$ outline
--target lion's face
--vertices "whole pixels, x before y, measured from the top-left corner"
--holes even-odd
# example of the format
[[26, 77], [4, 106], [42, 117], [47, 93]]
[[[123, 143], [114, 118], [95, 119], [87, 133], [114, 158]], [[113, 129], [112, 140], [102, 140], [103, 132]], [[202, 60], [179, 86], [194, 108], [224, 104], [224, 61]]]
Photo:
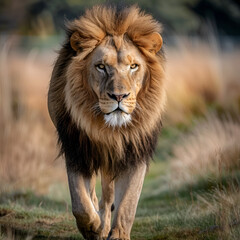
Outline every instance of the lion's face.
[[130, 42], [122, 42], [119, 49], [114, 45], [113, 45], [110, 37], [96, 48], [92, 54], [90, 67], [90, 84], [98, 99], [98, 103], [96, 104], [104, 115], [105, 122], [106, 124], [114, 127], [128, 124], [131, 120], [131, 115], [136, 107], [137, 105], [137, 95], [143, 84], [144, 78], [146, 71], [146, 64], [143, 57], [135, 46]]
[[[65, 102], [67, 109], [71, 114], [72, 119], [83, 129], [88, 132], [93, 132], [94, 125], [98, 129], [103, 129], [104, 125], [111, 127], [120, 127], [128, 125], [132, 122], [138, 121], [141, 116], [142, 108], [151, 103], [151, 93], [147, 94], [146, 88], [149, 84], [153, 85], [153, 79], [157, 79], [155, 76], [162, 72], [162, 69], [153, 71], [152, 69], [156, 69], [160, 67], [158, 55], [157, 54], [162, 45], [162, 39], [159, 33], [154, 30], [155, 28], [147, 30], [149, 26], [146, 25], [143, 32], [138, 30], [143, 26], [137, 24], [132, 28], [122, 29], [121, 33], [115, 32], [110, 29], [107, 32], [99, 27], [98, 23], [89, 25], [89, 30], [81, 29], [82, 24], [76, 22], [76, 25], [72, 31], [69, 41], [71, 48], [76, 52], [67, 66], [66, 77], [66, 84], [64, 88]], [[153, 92], [161, 86], [153, 86]], [[141, 89], [145, 90], [140, 94]], [[94, 135], [98, 134], [96, 130]], [[155, 29], [158, 30], [157, 24]], [[62, 64], [65, 60], [63, 57]], [[124, 27], [128, 26], [123, 24]]]

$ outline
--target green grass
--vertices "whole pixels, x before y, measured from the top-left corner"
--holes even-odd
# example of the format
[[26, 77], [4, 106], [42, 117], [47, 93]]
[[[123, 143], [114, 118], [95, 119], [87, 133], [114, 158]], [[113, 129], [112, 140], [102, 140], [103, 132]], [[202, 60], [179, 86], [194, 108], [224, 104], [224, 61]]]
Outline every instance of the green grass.
[[17, 235], [28, 236], [34, 236], [34, 239], [46, 238], [67, 239], [79, 239], [78, 234], [70, 209], [70, 203], [62, 201], [52, 199], [48, 197], [40, 196], [36, 195], [32, 192], [19, 192], [6, 195], [2, 195], [0, 201], [0, 224], [3, 230], [4, 231], [10, 228], [17, 232]]
[[[226, 175], [218, 179], [210, 179], [212, 178], [201, 179], [193, 185], [183, 185], [179, 187], [174, 187], [169, 184], [169, 161], [166, 160], [171, 154], [171, 147], [178, 139], [181, 133], [187, 129], [177, 129], [169, 128], [164, 130], [155, 159], [150, 168], [145, 180], [131, 235], [133, 240], [158, 240], [162, 239], [166, 240], [185, 239], [219, 239], [219, 231], [216, 219], [216, 214], [212, 211], [210, 211], [208, 205], [213, 202], [212, 196], [214, 189], [224, 189], [229, 187], [229, 182], [233, 182], [232, 179], [237, 180], [233, 183], [239, 188], [240, 176], [238, 171], [234, 174]], [[83, 239], [78, 232], [74, 219], [71, 212], [71, 205], [67, 186], [58, 185], [52, 187], [48, 195], [42, 196], [30, 191], [23, 191], [1, 194], [0, 199], [0, 239], [5, 239], [5, 236], [11, 234], [12, 239], [27, 239], [27, 237], [33, 237], [30, 239]], [[240, 233], [239, 225], [235, 225], [234, 232]], [[199, 196], [203, 196], [207, 204], [199, 200]], [[159, 154], [163, 148], [165, 152]], [[99, 193], [99, 182], [97, 191]], [[14, 234], [17, 238], [13, 238]]]

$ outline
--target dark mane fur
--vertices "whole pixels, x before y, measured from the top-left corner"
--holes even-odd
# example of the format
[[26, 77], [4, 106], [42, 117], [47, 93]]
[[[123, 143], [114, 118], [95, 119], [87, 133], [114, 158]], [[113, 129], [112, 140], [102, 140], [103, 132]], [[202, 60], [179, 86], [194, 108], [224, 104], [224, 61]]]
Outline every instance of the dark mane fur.
[[[104, 157], [101, 151], [104, 147], [100, 143], [96, 144], [95, 142], [90, 140], [86, 133], [83, 131], [78, 129], [77, 127], [72, 121], [68, 113], [65, 113], [59, 117], [57, 128], [59, 138], [59, 142], [61, 149], [60, 153], [65, 155], [66, 163], [66, 167], [70, 170], [76, 172], [81, 172], [84, 176], [89, 177], [94, 173], [97, 174], [100, 168], [104, 168], [103, 163], [105, 162], [103, 158]], [[139, 146], [135, 146], [132, 142], [126, 143], [124, 146], [124, 154], [122, 158], [117, 160], [117, 161], [110, 158], [108, 159], [110, 160], [107, 171], [115, 178], [127, 169], [136, 167], [140, 162], [145, 163], [149, 166], [149, 162], [152, 158], [157, 144], [159, 134], [161, 127], [161, 121], [159, 123], [150, 135], [145, 136], [141, 136], [140, 142], [145, 143]]]

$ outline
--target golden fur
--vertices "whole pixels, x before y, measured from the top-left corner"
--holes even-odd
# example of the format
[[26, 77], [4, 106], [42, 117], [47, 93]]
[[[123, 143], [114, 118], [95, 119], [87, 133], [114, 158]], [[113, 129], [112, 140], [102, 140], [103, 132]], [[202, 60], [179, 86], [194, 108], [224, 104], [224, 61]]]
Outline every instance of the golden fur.
[[[135, 6], [125, 9], [118, 14], [116, 8], [97, 6], [91, 9], [86, 11], [86, 14], [73, 22], [68, 24], [69, 37], [65, 46], [61, 51], [52, 76], [49, 92], [49, 109], [51, 117], [56, 127], [61, 119], [62, 115], [70, 114], [70, 119], [80, 130], [84, 131], [91, 141], [95, 143], [105, 162], [105, 167], [108, 167], [108, 159], [111, 158], [112, 164], [123, 156], [126, 143], [131, 143], [138, 156], [138, 149], [147, 144], [148, 139], [159, 124], [165, 101], [163, 58], [161, 51], [155, 54], [154, 49], [156, 48], [154, 40], [154, 34], [161, 31], [161, 25], [150, 16], [142, 12]], [[146, 79], [144, 85], [140, 87], [136, 99], [138, 107], [133, 110], [131, 123], [126, 126], [112, 128], [106, 125], [104, 120], [103, 113], [95, 114], [94, 107], [98, 101], [97, 97], [89, 83], [88, 78], [92, 70], [87, 67], [91, 65], [91, 56], [96, 48], [110, 36], [116, 49], [120, 49], [122, 44], [127, 41], [133, 43], [138, 49], [145, 61], [146, 67]], [[69, 45], [71, 45], [71, 51]]]

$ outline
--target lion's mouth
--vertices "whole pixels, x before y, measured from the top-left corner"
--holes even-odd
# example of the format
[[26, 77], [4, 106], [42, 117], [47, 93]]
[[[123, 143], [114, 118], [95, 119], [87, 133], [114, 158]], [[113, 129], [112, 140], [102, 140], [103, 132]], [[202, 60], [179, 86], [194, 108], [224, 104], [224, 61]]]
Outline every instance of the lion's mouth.
[[131, 123], [131, 114], [130, 114], [126, 112], [122, 109], [119, 107], [116, 108], [116, 109], [111, 112], [105, 114], [104, 117], [105, 123], [109, 126], [116, 127], [127, 126], [130, 121]]
[[122, 109], [118, 106], [116, 109], [108, 113], [105, 114], [108, 115], [112, 113], [117, 113], [117, 112], [121, 113], [130, 114], [128, 113]]

